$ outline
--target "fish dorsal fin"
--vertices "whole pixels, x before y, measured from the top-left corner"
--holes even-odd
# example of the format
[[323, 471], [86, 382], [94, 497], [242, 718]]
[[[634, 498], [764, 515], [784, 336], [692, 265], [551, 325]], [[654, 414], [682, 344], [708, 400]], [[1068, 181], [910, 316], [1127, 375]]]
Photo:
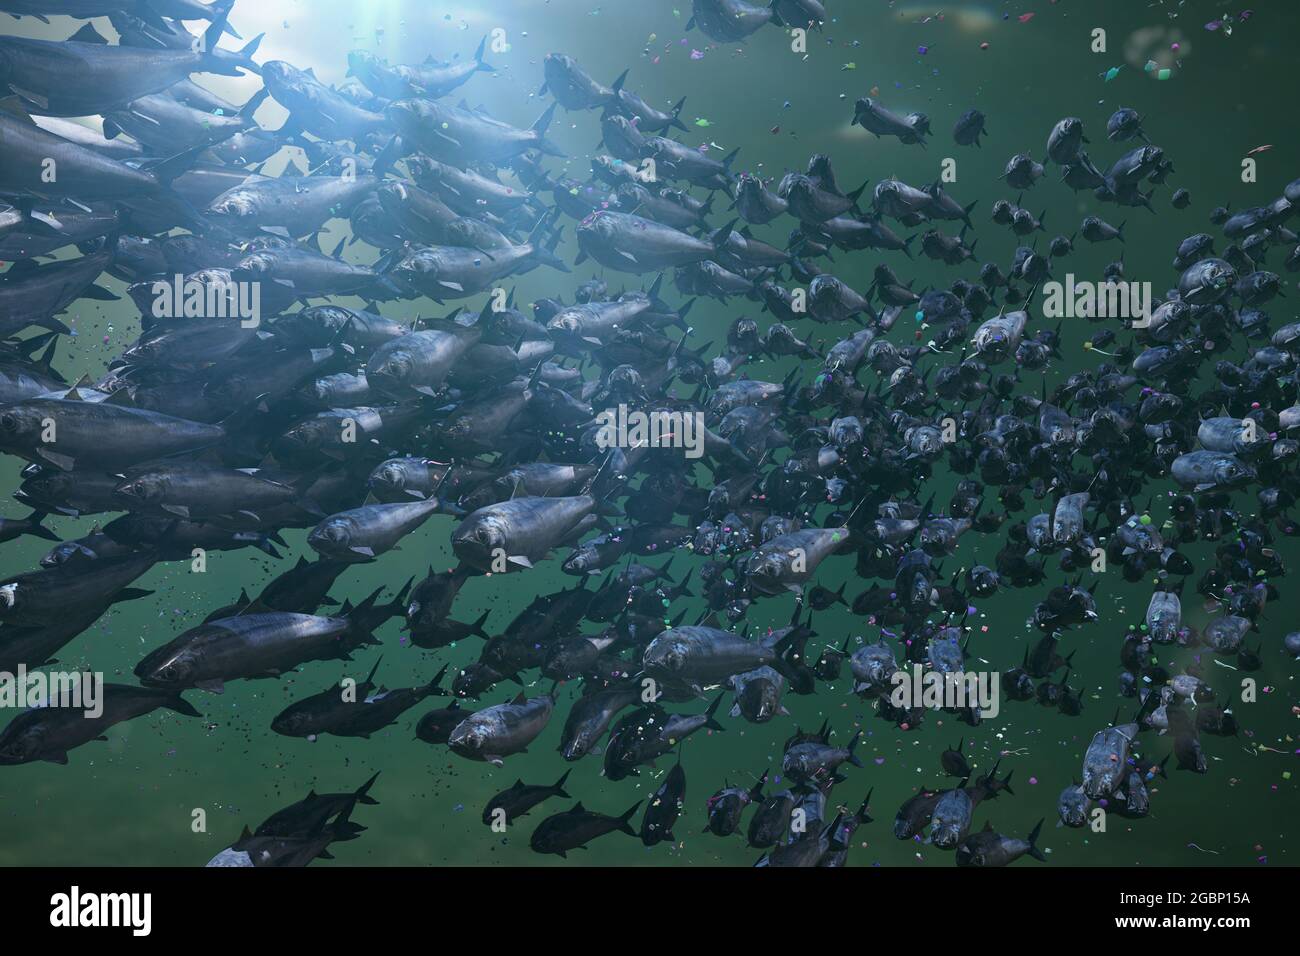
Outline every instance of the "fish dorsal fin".
[[516, 705], [520, 705], [526, 703], [526, 698], [522, 689], [511, 702], [512, 704]]
[[95, 28], [92, 23], [88, 22], [84, 25], [68, 38], [69, 41], [88, 43], [103, 45], [108, 45], [107, 39], [100, 34]]
[[88, 374], [83, 373], [80, 379], [64, 394], [63, 399], [69, 401], [84, 401], [84, 400], [78, 389], [85, 389], [94, 388]]
[[578, 814], [585, 813], [586, 811], [580, 800], [569, 812], [573, 814]]

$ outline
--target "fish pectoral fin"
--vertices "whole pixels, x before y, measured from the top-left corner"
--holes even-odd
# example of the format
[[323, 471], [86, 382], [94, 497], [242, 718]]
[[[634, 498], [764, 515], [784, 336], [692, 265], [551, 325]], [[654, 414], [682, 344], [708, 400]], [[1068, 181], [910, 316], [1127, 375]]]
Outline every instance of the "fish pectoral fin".
[[39, 456], [64, 471], [70, 471], [74, 470], [75, 462], [74, 458], [51, 451], [43, 447], [37, 449], [36, 452]]
[[533, 564], [526, 555], [513, 555], [508, 557], [508, 563], [514, 563], [527, 568], [532, 568]]
[[68, 762], [67, 752], [62, 751], [54, 753], [50, 753], [43, 755], [40, 760], [61, 765], [66, 765]]
[[224, 693], [224, 681], [220, 679], [210, 679], [196, 682], [195, 686], [199, 689], [210, 693], [219, 694]]
[[23, 99], [37, 106], [43, 110], [49, 108], [49, 101], [45, 96], [31, 91], [26, 90], [11, 83], [9, 89]]
[[354, 553], [370, 558], [375, 557], [373, 549], [367, 546], [354, 546], [348, 549]]
[[186, 519], [190, 518], [189, 508], [183, 505], [167, 504], [162, 504], [162, 509], [170, 513]]

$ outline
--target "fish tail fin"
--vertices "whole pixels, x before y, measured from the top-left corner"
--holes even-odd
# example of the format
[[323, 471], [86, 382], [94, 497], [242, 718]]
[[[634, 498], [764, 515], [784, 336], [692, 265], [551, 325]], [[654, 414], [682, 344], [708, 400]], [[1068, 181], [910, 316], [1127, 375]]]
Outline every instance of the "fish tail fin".
[[426, 685], [425, 690], [430, 696], [450, 696], [448, 692], [442, 688], [441, 683], [450, 666], [445, 663], [442, 667]]
[[711, 729], [719, 731], [724, 731], [725, 727], [718, 723], [715, 717], [717, 711], [726, 693], [720, 693], [709, 706], [705, 713], [706, 720], [705, 726]]
[[849, 754], [847, 760], [856, 767], [862, 767], [864, 766], [860, 758], [855, 753], [856, 748], [861, 738], [861, 731], [858, 731], [850, 741], [847, 749]]
[[770, 768], [765, 770], [761, 776], [756, 782], [749, 792], [750, 800], [756, 802], [762, 800], [763, 796], [763, 789], [769, 777]]
[[162, 706], [177, 713], [193, 717], [202, 717], [201, 713], [188, 701], [186, 701], [179, 691], [164, 702]]
[[27, 529], [27, 533], [40, 538], [57, 542], [61, 541], [60, 536], [44, 526], [42, 523], [47, 516], [47, 512], [33, 511], [25, 520], [30, 524]]
[[1028, 836], [1029, 849], [1028, 850], [1029, 855], [1041, 862], [1046, 862], [1046, 858], [1037, 845], [1037, 841], [1045, 819], [1040, 819]]
[[212, 18], [209, 26], [202, 35], [199, 51], [209, 56], [215, 55], [220, 40], [227, 28], [227, 20], [232, 4], [221, 10], [218, 5], [214, 5], [217, 14]]
[[265, 36], [265, 33], [260, 33], [238, 50], [236, 55], [241, 59], [245, 59], [251, 62], [251, 58], [258, 49]]
[[687, 97], [683, 96], [674, 106], [670, 112], [673, 118], [673, 125], [684, 130], [688, 129], [685, 125], [681, 123], [679, 118], [685, 103]]
[[489, 64], [484, 59], [486, 48], [487, 38], [486, 34], [481, 40], [475, 52], [474, 57], [477, 71], [496, 72], [496, 68]]
[[381, 610], [385, 611], [389, 617], [400, 617], [404, 616], [407, 604], [407, 597], [414, 581], [414, 577], [410, 577], [399, 591], [393, 600], [381, 606]]
[[375, 175], [380, 178], [391, 169], [393, 165], [401, 156], [402, 143], [399, 135], [394, 134], [381, 151], [374, 164], [373, 169]]
[[573, 769], [569, 768], [552, 786], [552, 790], [554, 791], [554, 795], [566, 799], [571, 799], [570, 795], [564, 790], [564, 786]]
[[557, 109], [558, 103], [553, 101], [551, 104], [531, 126], [530, 131], [536, 133], [538, 138], [536, 146], [544, 153], [559, 157], [565, 157], [566, 154], [546, 138], [546, 133], [553, 119]]
[[619, 822], [619, 830], [633, 836], [638, 836], [636, 830], [632, 827], [630, 821], [642, 804], [639, 800], [634, 804], [618, 818]]
[[252, 95], [243, 105], [237, 113], [238, 117], [242, 119], [251, 120], [254, 114], [270, 95], [269, 89], [264, 85], [261, 89]]
[[378, 801], [368, 795], [369, 790], [377, 779], [380, 772], [377, 771], [364, 783], [355, 791], [354, 796], [358, 803], [370, 805], [377, 805]]
[[470, 633], [483, 638], [487, 639], [489, 636], [483, 627], [491, 611], [484, 611], [474, 623], [470, 627]]
[[[388, 618], [389, 614], [386, 607], [381, 610], [382, 616], [376, 614], [377, 599], [384, 589], [382, 584], [354, 607], [346, 602], [340, 610], [340, 615], [349, 621], [358, 644], [380, 644], [370, 633], [376, 627]], [[344, 650], [341, 644], [340, 651]]]
[[865, 797], [857, 814], [858, 821], [862, 824], [867, 824], [873, 822], [873, 818], [869, 815], [869, 811], [871, 799], [874, 792], [874, 787], [869, 789]]
[[862, 185], [855, 190], [847, 194], [846, 198], [850, 200], [854, 207], [857, 207], [859, 200], [871, 181], [867, 178]]

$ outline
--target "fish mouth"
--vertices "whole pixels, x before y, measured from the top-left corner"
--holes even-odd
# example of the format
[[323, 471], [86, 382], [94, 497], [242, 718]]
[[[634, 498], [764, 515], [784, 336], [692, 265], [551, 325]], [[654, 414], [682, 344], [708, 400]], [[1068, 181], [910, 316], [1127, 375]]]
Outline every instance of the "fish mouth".
[[946, 849], [955, 846], [958, 840], [958, 833], [954, 830], [950, 829], [946, 829], [933, 834], [931, 841], [934, 846]]
[[179, 683], [179, 680], [174, 680], [165, 675], [165, 669], [136, 674], [142, 686], [153, 688], [170, 688]]
[[398, 491], [405, 489], [405, 473], [398, 467], [388, 467], [378, 471], [375, 475], [371, 485]]
[[561, 749], [562, 758], [568, 761], [574, 761], [579, 759], [589, 751], [590, 747], [589, 743], [584, 737], [580, 736], [572, 741]]
[[1110, 782], [1109, 777], [1095, 777], [1084, 783], [1084, 792], [1090, 799], [1097, 800], [1106, 796], [1112, 789]]
[[277, 719], [272, 721], [271, 726], [272, 731], [279, 734], [287, 736], [298, 736], [302, 734], [299, 728], [299, 721], [291, 719], [285, 720], [281, 720]]
[[482, 750], [484, 743], [483, 739], [475, 735], [469, 734], [458, 736], [454, 734], [448, 740], [448, 744], [449, 748], [462, 753], [475, 754]]
[[318, 550], [342, 550], [348, 546], [348, 535], [342, 529], [331, 527], [315, 530], [308, 536], [308, 542], [310, 546]]
[[454, 538], [452, 542], [453, 552], [468, 564], [481, 569], [490, 568], [496, 547], [481, 540], [471, 532]]

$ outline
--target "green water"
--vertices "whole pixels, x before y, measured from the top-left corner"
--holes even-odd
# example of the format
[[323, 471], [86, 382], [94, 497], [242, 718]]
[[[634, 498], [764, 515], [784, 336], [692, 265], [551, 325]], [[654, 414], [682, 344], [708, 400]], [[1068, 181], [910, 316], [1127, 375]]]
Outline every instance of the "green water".
[[[894, 174], [918, 186], [936, 179], [945, 156], [958, 159], [955, 197], [981, 200], [975, 214], [979, 258], [1008, 265], [1017, 240], [987, 218], [994, 199], [1017, 197], [994, 181], [1013, 152], [1041, 156], [1051, 124], [1067, 114], [1084, 118], [1094, 159], [1103, 169], [1128, 147], [1104, 143], [1104, 120], [1119, 106], [1135, 107], [1178, 170], [1156, 197], [1157, 213], [1100, 205], [1047, 177], [1022, 201], [1034, 214], [1046, 209], [1047, 240], [1093, 212], [1116, 224], [1127, 219], [1128, 245], [1078, 246], [1067, 265], [1079, 278], [1094, 278], [1122, 251], [1129, 279], [1170, 287], [1178, 278], [1170, 265], [1179, 238], [1208, 229], [1211, 207], [1263, 205], [1297, 175], [1293, 61], [1300, 20], [1294, 3], [1264, 0], [1230, 36], [1202, 28], [1224, 12], [1216, 2], [948, 3], [940, 21], [936, 5], [828, 0], [836, 20], [810, 39], [806, 59], [773, 27], [738, 46], [715, 46], [697, 31], [683, 33], [690, 3], [492, 0], [473, 3], [240, 0], [231, 19], [245, 37], [267, 30], [258, 59], [284, 58], [330, 82], [342, 82], [348, 49], [372, 49], [399, 63], [469, 54], [486, 31], [503, 28], [512, 49], [488, 56], [501, 73], [475, 76], [462, 91], [467, 101], [519, 126], [529, 125], [550, 101], [536, 96], [545, 54], [565, 51], [604, 83], [631, 67], [627, 85], [661, 108], [686, 95], [687, 141], [742, 149], [735, 168], [775, 176], [827, 151], [843, 189]], [[337, 865], [564, 864], [527, 849], [535, 822], [568, 804], [549, 801], [502, 836], [479, 822], [484, 803], [519, 777], [532, 784], [552, 783], [567, 767], [555, 750], [574, 687], [564, 688], [557, 716], [531, 750], [496, 770], [415, 741], [412, 729], [424, 706], [370, 740], [295, 740], [271, 734], [268, 722], [286, 704], [350, 676], [360, 679], [381, 651], [383, 683], [409, 687], [478, 657], [477, 638], [449, 651], [425, 652], [403, 644], [395, 621], [378, 633], [385, 645], [350, 664], [314, 663], [279, 681], [236, 682], [221, 696], [191, 692], [203, 721], [162, 712], [114, 728], [108, 741], [74, 750], [68, 765], [30, 764], [0, 772], [0, 862], [19, 865], [200, 865], [270, 813], [307, 792], [350, 790], [378, 770], [377, 805], [359, 807], [353, 819], [369, 828], [361, 839], [332, 846]], [[915, 733], [896, 730], [850, 694], [847, 678], [806, 698], [786, 698], [793, 715], [760, 727], [723, 717], [727, 732], [695, 736], [683, 748], [689, 801], [673, 847], [646, 848], [614, 833], [568, 861], [604, 865], [750, 864], [757, 856], [738, 835], [725, 840], [703, 832], [705, 799], [726, 781], [747, 785], [767, 766], [779, 773], [781, 743], [797, 724], [813, 728], [829, 717], [841, 742], [861, 726], [864, 769], [850, 768], [831, 800], [856, 809], [869, 787], [876, 822], [857, 831], [850, 865], [952, 866], [950, 856], [890, 834], [893, 812], [919, 785], [940, 783], [939, 753], [962, 736], [980, 770], [1004, 751], [1003, 770], [1014, 769], [1016, 794], [978, 807], [974, 820], [1020, 836], [1046, 816], [1042, 843], [1052, 865], [1276, 865], [1294, 860], [1296, 734], [1294, 665], [1279, 648], [1300, 607], [1288, 578], [1275, 581], [1283, 596], [1266, 609], [1260, 702], [1234, 707], [1244, 731], [1236, 738], [1203, 737], [1210, 773], [1155, 781], [1150, 818], [1130, 823], [1113, 814], [1105, 834], [1055, 828], [1056, 795], [1079, 771], [1084, 747], [1114, 711], [1121, 633], [1144, 613], [1151, 584], [1127, 585], [1114, 572], [1099, 578], [1100, 622], [1065, 636], [1063, 651], [1076, 650], [1073, 686], [1087, 688], [1082, 717], [1004, 700], [1001, 716], [974, 730], [936, 713]], [[253, 550], [210, 555], [206, 574], [190, 573], [188, 562], [158, 566], [136, 584], [157, 594], [113, 610], [61, 652], [59, 668], [89, 667], [124, 682], [142, 655], [289, 567], [306, 549], [303, 532], [286, 532], [290, 547], [279, 563]], [[79, 302], [65, 316], [79, 335], [61, 346], [58, 367], [68, 378], [99, 373], [139, 332], [126, 299], [117, 303]], [[451, 566], [450, 519], [436, 517], [393, 553], [345, 575], [331, 593], [340, 600]], [[489, 631], [499, 632], [532, 597], [573, 583], [552, 562], [515, 577], [470, 580], [456, 601], [456, 617], [468, 622], [490, 607]], [[1013, 665], [1037, 636], [1024, 622], [1043, 591], [1009, 591], [981, 604], [971, 653], [999, 670]], [[876, 139], [848, 125], [854, 100], [875, 88], [887, 108], [929, 113], [936, 133], [925, 150]], [[615, 784], [603, 779], [597, 757], [573, 765], [568, 791], [590, 808], [616, 814], [653, 791], [667, 766]], [[881, 260], [922, 286], [950, 283], [956, 272], [891, 254], [837, 254], [833, 272], [860, 290]], [[550, 133], [582, 178], [599, 136], [598, 113], [560, 113]], [[738, 298], [725, 305], [701, 300], [691, 315], [698, 341], [719, 340], [737, 315], [771, 320]], [[1095, 361], [1081, 348], [1093, 327], [1065, 322], [1063, 358], [1045, 372], [1048, 388]], [[568, 278], [540, 269], [519, 280], [520, 299], [571, 293], [590, 273], [585, 266]], [[838, 607], [817, 616], [818, 645], [878, 632]], [[951, 123], [970, 106], [989, 115], [983, 149], [953, 146]], [[0, 572], [33, 568], [48, 543], [25, 539], [2, 546]], [[944, 568], [990, 561], [1001, 537], [970, 535]], [[65, 38], [76, 24], [1, 18], [3, 31]], [[762, 628], [789, 620], [792, 597], [758, 603], [747, 620]], [[254, 79], [197, 78], [239, 103], [258, 87]], [[1143, 62], [1181, 44], [1171, 80], [1144, 76]], [[1208, 663], [1208, 681], [1228, 700], [1241, 674]], [[385, 305], [387, 315], [443, 314], [436, 304], [417, 301]], [[818, 582], [834, 590], [853, 564], [842, 558], [825, 564]], [[1241, 183], [1240, 160], [1261, 145], [1258, 185]], [[1294, 295], [1270, 304], [1274, 328], [1294, 319]], [[51, 519], [65, 539], [86, 534], [93, 520]], [[1209, 619], [1191, 592], [1184, 593], [1185, 619], [1198, 627]], [[783, 246], [792, 221], [781, 220], [755, 234]], [[1192, 208], [1173, 211], [1167, 197], [1179, 186], [1192, 190]], [[788, 366], [759, 363], [748, 374], [776, 381]], [[1172, 745], [1147, 733], [1143, 744], [1159, 759]], [[275, 129], [284, 113], [269, 102], [258, 119]], [[1090, 51], [1095, 27], [1107, 30], [1108, 54]], [[1200, 574], [1213, 545], [1188, 548]], [[806, 324], [797, 331], [816, 340], [840, 332]], [[4, 461], [0, 484], [15, 488], [17, 468]], [[498, 703], [518, 689], [507, 683], [481, 702]], [[890, 335], [901, 344], [916, 332], [905, 320]], [[206, 833], [192, 832], [193, 810], [206, 811]], [[936, 501], [946, 501], [950, 481], [936, 481]], [[608, 275], [614, 291], [632, 277]], [[850, 581], [850, 596], [873, 582]]]

